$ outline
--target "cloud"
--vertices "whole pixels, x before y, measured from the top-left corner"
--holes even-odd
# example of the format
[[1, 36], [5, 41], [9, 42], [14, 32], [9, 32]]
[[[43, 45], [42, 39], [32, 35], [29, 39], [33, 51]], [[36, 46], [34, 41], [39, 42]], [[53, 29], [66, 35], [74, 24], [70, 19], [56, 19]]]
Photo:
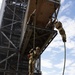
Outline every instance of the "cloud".
[[62, 73], [60, 72], [57, 73], [56, 70], [50, 70], [49, 72], [45, 71], [44, 70], [43, 75], [60, 75]]
[[0, 5], [2, 2], [2, 0], [0, 0]]
[[68, 75], [75, 75], [75, 61], [67, 67], [66, 72]]
[[43, 75], [49, 75], [49, 73], [45, 71], [44, 70]]
[[67, 59], [66, 62], [66, 67], [70, 67], [70, 66], [73, 62], [73, 60], [71, 59]]
[[41, 66], [45, 68], [52, 68], [53, 65], [52, 64], [50, 60], [46, 59], [42, 59], [41, 62], [42, 63]]
[[[61, 21], [66, 33], [67, 37], [66, 48], [67, 46], [67, 55], [66, 70], [65, 75], [75, 75], [75, 70], [74, 72], [75, 64], [73, 63], [75, 60], [74, 58], [73, 60], [71, 56], [75, 56], [75, 40], [74, 42], [75, 38], [75, 18], [71, 18], [67, 16], [63, 15], [65, 16], [62, 16], [58, 19]], [[58, 60], [59, 60], [58, 64], [54, 62], [56, 61], [53, 60], [56, 60], [58, 55], [64, 51], [63, 43], [61, 37], [59, 33], [58, 34], [51, 43], [48, 47], [48, 51], [46, 48], [45, 52], [47, 53], [48, 52], [52, 53], [50, 55], [51, 58], [47, 58], [50, 60], [44, 60], [43, 58], [42, 65], [43, 67], [51, 69], [50, 68], [52, 69], [50, 73], [45, 71], [46, 70], [42, 70], [46, 73], [43, 74], [46, 75], [44, 74], [48, 75], [52, 74], [57, 75], [62, 73], [63, 63], [63, 57], [61, 60], [59, 56]], [[60, 70], [60, 72], [58, 71], [57, 72], [55, 71], [54, 73], [53, 68], [55, 70]]]
[[[67, 2], [66, 4], [62, 4], [60, 11], [61, 14], [64, 10], [65, 11], [67, 12], [68, 10], [71, 11], [69, 9], [72, 4], [72, 1]], [[63, 2], [64, 2], [64, 1], [63, 0]]]
[[75, 67], [75, 63], [74, 63], [70, 66]]
[[[43, 63], [45, 63], [45, 64], [43, 64], [44, 66], [43, 68], [46, 68], [43, 70], [43, 75], [59, 75], [62, 74], [62, 70], [63, 70], [63, 60], [59, 63], [58, 64], [50, 64], [51, 61], [48, 60], [44, 60]], [[66, 61], [66, 70], [65, 70], [65, 75], [74, 75], [75, 74], [75, 71], [74, 72], [75, 64], [74, 61], [70, 59], [67, 59], [67, 61]], [[48, 68], [49, 70], [46, 70]], [[48, 61], [48, 62], [47, 62]], [[49, 64], [50, 64], [50, 65]], [[49, 71], [50, 70], [50, 71]]]
[[[75, 56], [75, 48], [73, 49], [72, 49], [69, 55], [74, 56]], [[74, 43], [74, 45], [75, 45], [75, 44]]]
[[1, 8], [2, 0], [0, 0], [0, 10]]
[[75, 75], [75, 64], [71, 64], [73, 65], [69, 67], [66, 69], [66, 74], [69, 75]]
[[61, 69], [62, 69], [63, 65], [63, 62], [61, 62], [59, 63], [54, 65], [56, 68]]
[[61, 4], [63, 4], [65, 0], [61, 0]]
[[75, 36], [75, 18], [71, 18], [66, 16], [63, 16], [58, 19], [61, 21], [66, 32], [67, 38], [67, 48], [70, 49], [75, 49], [75, 44], [74, 40]]
[[[65, 67], [66, 71], [69, 69], [67, 68], [72, 68], [73, 67], [74, 69], [75, 65], [74, 63], [73, 65], [73, 60], [69, 59], [67, 59], [66, 62], [66, 69]], [[54, 65], [56, 68], [62, 71], [63, 70], [64, 60], [59, 63]], [[69, 72], [65, 72], [67, 73]], [[72, 65], [72, 66], [71, 67], [71, 65]]]
[[[75, 43], [74, 40], [75, 42], [75, 18], [71, 18], [67, 16], [61, 16], [59, 19], [59, 21], [61, 21], [64, 29], [65, 29], [66, 34], [67, 38], [67, 42], [66, 45], [67, 43], [67, 48], [70, 49], [75, 49], [75, 45], [74, 47]], [[52, 48], [60, 48], [62, 50], [61, 48], [63, 47], [63, 44], [60, 34], [58, 34], [51, 43], [48, 48], [50, 47], [50, 49], [51, 47], [50, 52]]]

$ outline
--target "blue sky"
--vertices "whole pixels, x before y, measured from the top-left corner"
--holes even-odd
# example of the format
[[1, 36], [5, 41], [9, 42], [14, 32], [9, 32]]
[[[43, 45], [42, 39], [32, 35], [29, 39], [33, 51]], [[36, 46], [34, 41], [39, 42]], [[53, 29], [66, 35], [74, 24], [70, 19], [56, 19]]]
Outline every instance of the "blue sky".
[[[75, 67], [75, 0], [61, 0], [61, 5], [58, 16], [58, 20], [61, 21], [66, 32], [67, 38], [66, 47], [67, 45], [67, 59], [66, 66], [65, 75], [75, 75], [75, 69], [74, 71]], [[41, 75], [60, 75], [62, 74], [63, 62], [63, 60], [64, 56], [63, 58], [64, 53], [63, 55], [64, 51], [64, 45], [61, 39], [61, 36], [59, 34], [58, 32], [58, 34], [51, 43], [42, 55], [41, 65], [42, 67], [41, 66], [42, 72], [43, 74]]]
[[[66, 32], [67, 38], [66, 47], [67, 45], [67, 57], [66, 68], [65, 75], [75, 75], [75, 69], [74, 71], [75, 67], [75, 0], [61, 0], [61, 6], [58, 16], [58, 20], [61, 21]], [[41, 64], [42, 75], [60, 75], [62, 74], [63, 62], [64, 45], [61, 39], [61, 36], [59, 34], [58, 32], [58, 34], [47, 48], [43, 54], [42, 53]], [[1, 6], [1, 1], [3, 0], [0, 0], [0, 4]]]

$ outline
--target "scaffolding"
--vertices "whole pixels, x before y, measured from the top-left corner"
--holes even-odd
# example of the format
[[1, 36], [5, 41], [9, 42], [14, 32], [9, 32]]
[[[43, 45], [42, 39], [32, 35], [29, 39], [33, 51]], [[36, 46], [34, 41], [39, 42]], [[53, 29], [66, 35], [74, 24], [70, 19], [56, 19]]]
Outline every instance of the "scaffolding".
[[[30, 0], [3, 0], [5, 4], [4, 5], [3, 9], [3, 14], [0, 27], [0, 75], [28, 75], [28, 60], [27, 56], [29, 52], [29, 50], [33, 47], [32, 43], [33, 39], [33, 31], [34, 27], [30, 25], [27, 25], [26, 30], [23, 29], [24, 25], [25, 25], [24, 23], [26, 15], [25, 15], [27, 10], [28, 2]], [[34, 70], [35, 74], [34, 72], [35, 75], [38, 75], [36, 74], [41, 75], [41, 69], [40, 65], [41, 66], [40, 62], [41, 60], [40, 56], [47, 47], [55, 37], [57, 35], [57, 31], [53, 30], [47, 29], [44, 27], [42, 28], [37, 26], [36, 28], [35, 26], [36, 32], [35, 36], [36, 36], [35, 40], [36, 40], [35, 46], [39, 46], [41, 48], [41, 52], [36, 63], [35, 72]], [[60, 1], [50, 0], [53, 5], [54, 3], [54, 9], [52, 13], [52, 16], [50, 18], [54, 21], [56, 20], [60, 5]], [[25, 32], [22, 31], [24, 30]], [[58, 5], [55, 5], [56, 4]]]

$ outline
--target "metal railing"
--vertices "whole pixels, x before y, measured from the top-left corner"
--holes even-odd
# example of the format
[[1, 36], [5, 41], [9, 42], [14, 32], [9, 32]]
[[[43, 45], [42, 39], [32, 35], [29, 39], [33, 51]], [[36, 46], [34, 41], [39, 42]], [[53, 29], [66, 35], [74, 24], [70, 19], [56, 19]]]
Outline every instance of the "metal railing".
[[52, 1], [52, 2], [60, 4], [61, 0], [49, 0], [47, 1]]

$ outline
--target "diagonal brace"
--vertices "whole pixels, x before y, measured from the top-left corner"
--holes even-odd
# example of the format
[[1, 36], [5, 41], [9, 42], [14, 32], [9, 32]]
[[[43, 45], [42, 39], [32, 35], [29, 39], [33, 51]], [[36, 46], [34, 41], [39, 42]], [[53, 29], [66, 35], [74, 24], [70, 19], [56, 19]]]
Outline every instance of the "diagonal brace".
[[1, 32], [6, 39], [10, 42], [15, 49], [17, 49], [17, 48], [10, 39], [6, 36], [4, 32], [1, 31]]
[[17, 54], [15, 53], [12, 54], [8, 57], [4, 59], [1, 61], [0, 60], [0, 64], [9, 59], [15, 55]]

